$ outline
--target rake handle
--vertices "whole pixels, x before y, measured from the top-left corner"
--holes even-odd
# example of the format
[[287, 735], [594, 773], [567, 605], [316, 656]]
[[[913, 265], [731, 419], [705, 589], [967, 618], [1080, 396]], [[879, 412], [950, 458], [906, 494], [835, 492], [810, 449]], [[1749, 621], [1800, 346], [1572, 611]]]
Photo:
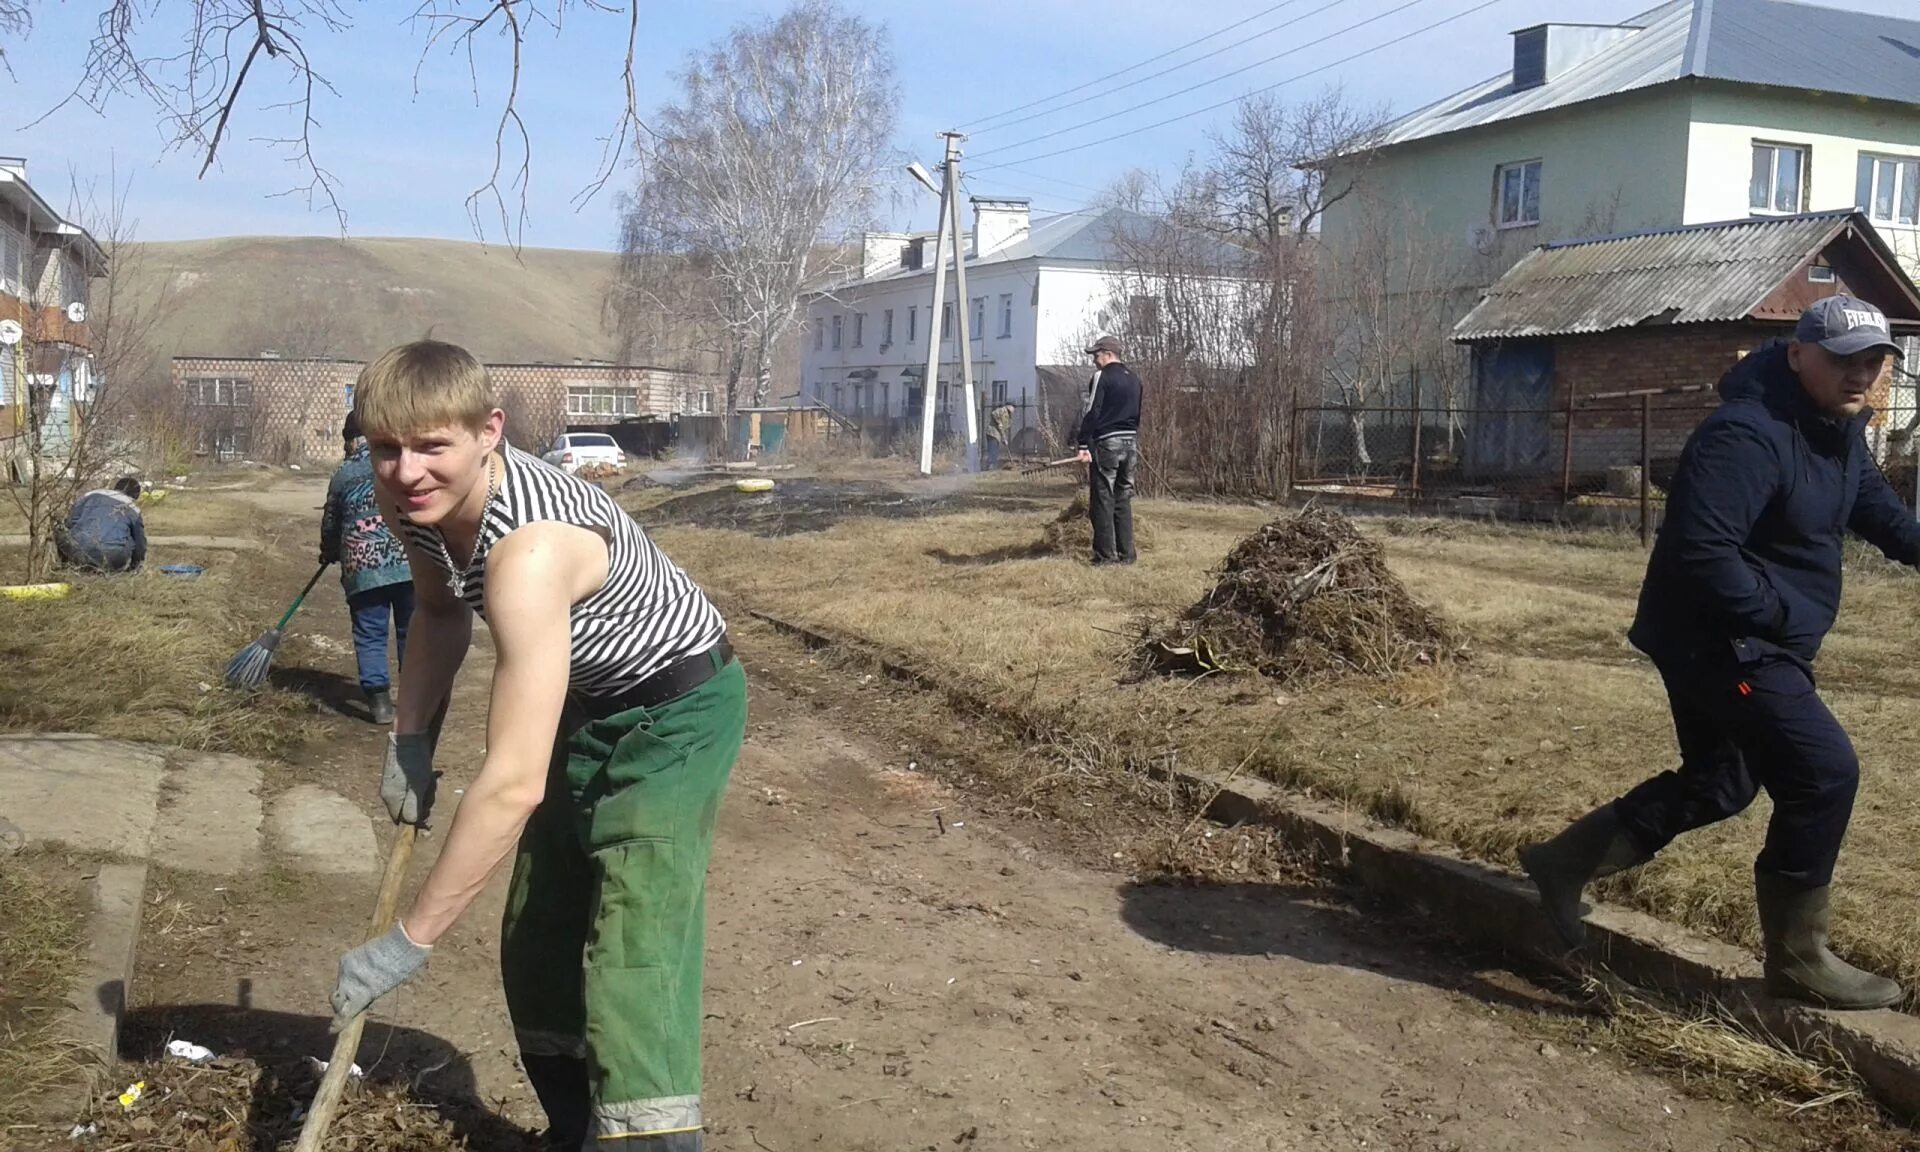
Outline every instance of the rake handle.
[[283, 631], [330, 564], [324, 563], [319, 567], [298, 596], [294, 600], [280, 620], [276, 627], [275, 631]]
[[[320, 1152], [327, 1129], [342, 1098], [367, 1018], [363, 1012], [353, 1017], [337, 1036], [331, 1059], [302, 1128], [295, 1152]], [[392, 924], [417, 834], [417, 828], [411, 824], [400, 824], [390, 848], [367, 938], [371, 939], [389, 930]]]

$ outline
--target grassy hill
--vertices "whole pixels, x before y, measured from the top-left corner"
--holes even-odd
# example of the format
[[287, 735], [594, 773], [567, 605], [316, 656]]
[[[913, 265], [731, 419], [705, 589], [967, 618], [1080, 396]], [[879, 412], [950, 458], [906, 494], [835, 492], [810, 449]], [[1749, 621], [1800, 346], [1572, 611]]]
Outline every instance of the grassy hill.
[[551, 361], [613, 357], [614, 336], [602, 323], [602, 299], [618, 261], [614, 253], [528, 248], [516, 256], [507, 248], [458, 241], [400, 238], [236, 237], [210, 240], [144, 243], [122, 264], [130, 294], [147, 305], [160, 301], [150, 348], [160, 364], [177, 355], [255, 355], [269, 350], [290, 356], [333, 356], [365, 360], [396, 343], [429, 335], [463, 344], [483, 359], [499, 362]]

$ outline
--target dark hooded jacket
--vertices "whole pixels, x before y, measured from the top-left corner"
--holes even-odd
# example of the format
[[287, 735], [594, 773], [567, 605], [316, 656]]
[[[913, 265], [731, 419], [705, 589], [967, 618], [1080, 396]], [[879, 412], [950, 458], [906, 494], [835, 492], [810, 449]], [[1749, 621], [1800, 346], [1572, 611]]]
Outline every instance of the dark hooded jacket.
[[1730, 648], [1744, 661], [1782, 651], [1811, 662], [1835, 619], [1841, 595], [1843, 535], [1850, 529], [1894, 560], [1920, 566], [1920, 526], [1886, 481], [1864, 442], [1870, 411], [1842, 421], [1826, 417], [1813, 407], [1789, 364], [1783, 341], [1759, 348], [1728, 372], [1717, 386], [1724, 402], [1693, 432], [1683, 451], [1628, 638], [1656, 661]]

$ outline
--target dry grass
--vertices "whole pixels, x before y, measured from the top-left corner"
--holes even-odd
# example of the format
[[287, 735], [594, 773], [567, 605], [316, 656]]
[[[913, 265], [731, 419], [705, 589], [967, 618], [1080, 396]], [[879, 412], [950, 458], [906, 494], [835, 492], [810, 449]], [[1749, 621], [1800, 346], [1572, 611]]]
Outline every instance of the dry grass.
[[0, 861], [0, 942], [0, 1127], [28, 1119], [47, 1092], [68, 1081], [79, 1068], [75, 1058], [59, 1034], [61, 1015], [78, 961], [85, 916], [85, 892], [75, 869], [59, 858], [32, 852]]
[[[1409, 592], [1456, 624], [1477, 653], [1472, 666], [1448, 676], [1424, 670], [1381, 684], [1333, 683], [1296, 692], [1244, 675], [1121, 685], [1134, 617], [1179, 611], [1210, 587], [1209, 567], [1273, 515], [1269, 509], [1150, 500], [1136, 504], [1161, 544], [1133, 567], [1098, 569], [1029, 553], [1044, 516], [986, 512], [910, 521], [853, 520], [817, 534], [751, 541], [733, 532], [675, 527], [656, 533], [673, 557], [702, 580], [754, 607], [865, 640], [965, 689], [1028, 729], [1100, 746], [1104, 771], [1138, 770], [1167, 759], [1224, 772], [1237, 766], [1396, 825], [1450, 841], [1472, 855], [1510, 865], [1514, 848], [1677, 762], [1671, 726], [1656, 673], [1624, 642], [1645, 560], [1634, 538], [1409, 520], [1368, 523]], [[1909, 657], [1920, 643], [1920, 584], [1877, 558], [1854, 554], [1841, 619], [1819, 663], [1823, 693], [1852, 735], [1863, 760], [1863, 787], [1836, 884], [1837, 947], [1857, 961], [1911, 982], [1920, 981], [1920, 920], [1887, 912], [1908, 906], [1915, 879], [1910, 845], [1920, 836], [1920, 779], [1906, 771], [1920, 672]], [[1685, 837], [1650, 866], [1608, 882], [1604, 895], [1749, 945], [1756, 943], [1750, 867], [1766, 819], [1764, 802], [1742, 817]]]
[[188, 581], [149, 571], [115, 578], [74, 578], [72, 595], [61, 600], [0, 600], [0, 730], [78, 732], [251, 755], [270, 755], [310, 738], [314, 730], [313, 704], [303, 696], [270, 688], [246, 697], [223, 686], [222, 669], [229, 658], [256, 635], [268, 610], [253, 606], [249, 563], [236, 561]]

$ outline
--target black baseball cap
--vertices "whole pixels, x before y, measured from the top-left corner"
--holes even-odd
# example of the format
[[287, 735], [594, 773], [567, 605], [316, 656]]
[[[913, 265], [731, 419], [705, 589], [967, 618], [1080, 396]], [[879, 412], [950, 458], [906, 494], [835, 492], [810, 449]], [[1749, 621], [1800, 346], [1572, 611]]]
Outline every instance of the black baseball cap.
[[1848, 356], [1874, 349], [1884, 350], [1898, 357], [1903, 355], [1903, 350], [1892, 338], [1885, 314], [1875, 306], [1851, 296], [1837, 295], [1817, 301], [1803, 312], [1796, 326], [1794, 340], [1804, 343], [1815, 343], [1836, 356]]

